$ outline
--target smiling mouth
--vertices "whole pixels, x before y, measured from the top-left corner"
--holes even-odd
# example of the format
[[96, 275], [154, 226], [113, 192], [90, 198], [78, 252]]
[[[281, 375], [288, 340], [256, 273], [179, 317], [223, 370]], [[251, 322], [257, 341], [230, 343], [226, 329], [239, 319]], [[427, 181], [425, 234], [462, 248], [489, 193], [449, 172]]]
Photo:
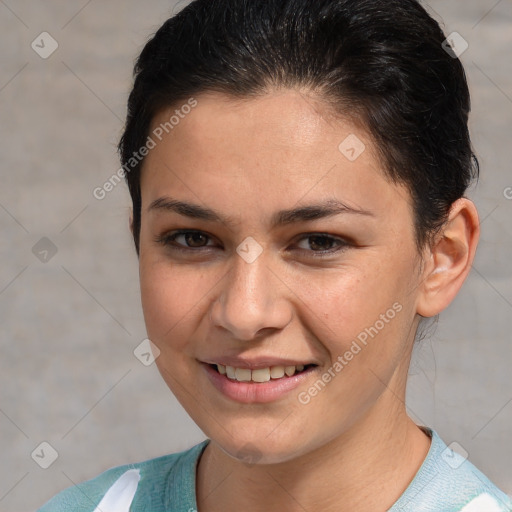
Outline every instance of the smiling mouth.
[[222, 375], [226, 376], [229, 380], [250, 383], [263, 383], [275, 380], [286, 379], [305, 372], [318, 365], [314, 364], [291, 366], [275, 366], [257, 369], [237, 368], [230, 366], [226, 366], [219, 364], [210, 364], [209, 366]]

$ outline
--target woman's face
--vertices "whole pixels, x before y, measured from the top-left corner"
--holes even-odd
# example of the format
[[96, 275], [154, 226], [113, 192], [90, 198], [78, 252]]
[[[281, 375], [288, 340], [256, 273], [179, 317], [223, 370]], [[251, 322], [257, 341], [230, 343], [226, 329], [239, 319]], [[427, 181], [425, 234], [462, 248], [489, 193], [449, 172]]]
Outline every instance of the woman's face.
[[[421, 277], [415, 241], [410, 197], [406, 189], [386, 181], [372, 142], [366, 132], [345, 120], [327, 120], [321, 113], [326, 107], [309, 96], [288, 90], [273, 92], [256, 99], [236, 100], [216, 93], [200, 95], [194, 108], [175, 107], [156, 115], [151, 128], [156, 145], [145, 158], [141, 179], [142, 207], [140, 242], [140, 275], [143, 309], [149, 337], [161, 352], [156, 362], [165, 381], [198, 426], [228, 454], [243, 460], [252, 453], [263, 462], [285, 461], [316, 449], [356, 428], [376, 428], [401, 414], [409, 357], [418, 320], [416, 312]], [[162, 127], [174, 115], [173, 123]]]

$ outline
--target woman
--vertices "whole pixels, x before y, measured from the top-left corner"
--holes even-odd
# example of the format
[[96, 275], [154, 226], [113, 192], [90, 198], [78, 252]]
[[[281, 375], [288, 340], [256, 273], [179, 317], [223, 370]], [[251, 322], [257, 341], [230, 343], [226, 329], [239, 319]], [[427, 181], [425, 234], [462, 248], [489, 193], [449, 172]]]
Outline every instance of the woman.
[[470, 271], [479, 236], [478, 213], [464, 193], [478, 171], [467, 128], [470, 98], [462, 66], [438, 25], [415, 0], [196, 0], [166, 22], [146, 45], [137, 61], [126, 126], [119, 148], [133, 203], [131, 227], [139, 260], [143, 311], [159, 371], [173, 393], [208, 438], [188, 451], [117, 468], [56, 496], [40, 511], [79, 510], [184, 511], [215, 512], [219, 510], [277, 511], [511, 511], [511, 501], [468, 461], [448, 448], [434, 430], [414, 424], [405, 411], [405, 389], [412, 348], [423, 319], [436, 316], [450, 304]]

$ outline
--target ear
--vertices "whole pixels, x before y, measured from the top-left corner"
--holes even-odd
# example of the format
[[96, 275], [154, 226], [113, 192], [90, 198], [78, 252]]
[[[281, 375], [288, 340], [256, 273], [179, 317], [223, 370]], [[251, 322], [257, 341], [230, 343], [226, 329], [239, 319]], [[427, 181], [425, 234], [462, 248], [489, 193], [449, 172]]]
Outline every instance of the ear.
[[437, 315], [450, 304], [460, 289], [471, 269], [477, 247], [480, 231], [478, 214], [474, 203], [464, 197], [452, 203], [447, 221], [438, 235], [433, 245], [426, 252], [425, 262], [417, 302], [417, 313], [424, 317], [431, 317]]

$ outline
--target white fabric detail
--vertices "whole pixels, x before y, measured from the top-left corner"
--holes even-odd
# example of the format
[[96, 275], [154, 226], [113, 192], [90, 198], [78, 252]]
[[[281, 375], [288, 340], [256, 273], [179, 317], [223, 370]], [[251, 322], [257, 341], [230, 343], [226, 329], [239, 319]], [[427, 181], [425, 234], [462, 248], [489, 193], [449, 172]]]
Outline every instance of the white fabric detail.
[[503, 512], [503, 508], [499, 505], [493, 497], [486, 493], [483, 493], [466, 505], [460, 512]]
[[101, 501], [95, 509], [94, 512], [129, 512], [130, 507], [136, 492], [140, 478], [140, 470], [136, 469], [132, 469], [125, 472], [108, 490]]

